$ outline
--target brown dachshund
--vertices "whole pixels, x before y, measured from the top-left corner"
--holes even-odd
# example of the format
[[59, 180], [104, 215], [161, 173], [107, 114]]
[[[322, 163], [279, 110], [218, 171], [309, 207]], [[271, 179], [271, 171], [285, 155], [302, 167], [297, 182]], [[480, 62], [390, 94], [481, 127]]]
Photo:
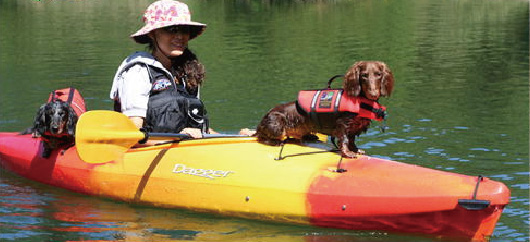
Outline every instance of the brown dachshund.
[[[344, 157], [355, 157], [366, 152], [357, 148], [355, 144], [355, 137], [367, 131], [371, 122], [371, 119], [349, 112], [340, 113], [335, 119], [330, 121], [333, 128], [331, 132], [322, 130], [307, 114], [301, 111], [296, 102], [291, 102], [279, 105], [270, 110], [262, 119], [257, 128], [255, 135], [261, 143], [272, 145], [279, 145], [287, 138], [303, 139], [317, 133], [323, 133], [337, 137], [338, 145]], [[394, 83], [394, 78], [392, 73], [385, 63], [376, 61], [360, 61], [351, 66], [344, 77], [343, 89], [345, 96], [356, 97], [362, 97], [374, 101], [378, 101], [380, 97], [387, 97], [391, 95]]]

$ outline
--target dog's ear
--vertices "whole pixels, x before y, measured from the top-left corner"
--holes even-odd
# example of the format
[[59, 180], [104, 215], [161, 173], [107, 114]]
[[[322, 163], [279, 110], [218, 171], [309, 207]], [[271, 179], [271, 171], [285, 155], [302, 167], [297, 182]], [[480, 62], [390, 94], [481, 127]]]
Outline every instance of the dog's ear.
[[392, 71], [388, 67], [385, 63], [381, 62], [378, 63], [383, 71], [383, 75], [381, 89], [381, 96], [389, 97], [391, 94], [393, 90], [394, 83], [394, 79]]
[[349, 68], [344, 78], [343, 88], [346, 93], [346, 95], [350, 96], [355, 97], [360, 95], [361, 87], [359, 79], [360, 71], [360, 67], [365, 63], [361, 61], [357, 62]]
[[75, 111], [72, 107], [68, 106], [67, 108], [68, 112], [68, 116], [67, 125], [66, 124], [68, 134], [74, 136], [75, 134], [75, 130], [76, 124], [78, 120], [78, 117]]
[[46, 111], [47, 103], [43, 104], [42, 104], [38, 110], [34, 120], [32, 131], [33, 138], [34, 137], [40, 137], [46, 130]]

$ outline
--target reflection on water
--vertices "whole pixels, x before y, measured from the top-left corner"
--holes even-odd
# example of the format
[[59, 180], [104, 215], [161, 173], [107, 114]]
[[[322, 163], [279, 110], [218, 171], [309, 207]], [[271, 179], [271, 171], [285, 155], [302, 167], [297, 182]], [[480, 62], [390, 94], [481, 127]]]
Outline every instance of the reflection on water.
[[[529, 50], [528, 1], [465, 0], [455, 1], [365, 1], [357, 0], [335, 1], [217, 1], [187, 1], [196, 19], [209, 25], [206, 33], [189, 44], [207, 68], [207, 80], [202, 94], [214, 127], [218, 131], [233, 133], [243, 127], [254, 127], [265, 113], [276, 104], [293, 100], [300, 89], [324, 88], [329, 77], [342, 73], [357, 60], [382, 60], [390, 66], [396, 78], [395, 95], [382, 101], [389, 111], [386, 132], [382, 133], [375, 122], [367, 134], [358, 138], [358, 145], [371, 155], [469, 175], [483, 175], [505, 183], [512, 191], [511, 200], [495, 230], [493, 241], [528, 241], [529, 211], [528, 135], [529, 131], [528, 66]], [[29, 126], [37, 109], [53, 89], [76, 86], [85, 98], [89, 109], [111, 109], [108, 93], [115, 70], [125, 56], [143, 48], [126, 37], [141, 26], [140, 15], [151, 1], [104, 1], [98, 0], [66, 1], [0, 0], [0, 24], [0, 39], [0, 131], [19, 131]], [[265, 223], [173, 210], [146, 208], [78, 195], [31, 182], [2, 172], [0, 178], [0, 240], [43, 241], [89, 240], [154, 241], [188, 240], [215, 241], [431, 241], [429, 239], [374, 232], [357, 232]]]

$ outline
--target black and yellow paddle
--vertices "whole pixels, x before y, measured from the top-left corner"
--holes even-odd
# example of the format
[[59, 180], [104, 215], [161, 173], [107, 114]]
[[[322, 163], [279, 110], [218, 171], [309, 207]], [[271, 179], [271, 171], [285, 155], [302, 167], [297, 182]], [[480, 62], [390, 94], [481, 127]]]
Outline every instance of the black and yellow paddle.
[[[89, 111], [81, 115], [76, 126], [76, 134], [75, 141], [79, 157], [84, 161], [88, 163], [103, 163], [122, 158], [126, 151], [142, 140], [177, 140], [192, 139], [187, 134], [165, 133], [155, 133], [140, 131], [132, 121], [125, 115], [118, 112], [103, 110]], [[203, 134], [203, 138], [234, 137], [247, 137], [250, 139], [256, 139], [243, 135], [219, 134]], [[317, 134], [320, 141], [326, 142], [327, 138], [325, 135]]]
[[[187, 134], [165, 133], [151, 133], [140, 131], [132, 121], [124, 114], [112, 111], [100, 110], [86, 112], [81, 115], [76, 126], [76, 135], [75, 139], [78, 154], [83, 161], [90, 163], [101, 163], [119, 159], [129, 149], [141, 140], [181, 140], [190, 138]], [[209, 135], [205, 134], [204, 137], [216, 137], [239, 136], [237, 135]]]

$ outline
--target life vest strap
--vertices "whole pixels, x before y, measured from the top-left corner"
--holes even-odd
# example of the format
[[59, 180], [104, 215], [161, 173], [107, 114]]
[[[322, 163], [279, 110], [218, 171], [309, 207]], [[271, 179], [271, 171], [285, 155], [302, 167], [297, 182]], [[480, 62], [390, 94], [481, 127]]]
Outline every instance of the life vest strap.
[[360, 104], [360, 108], [367, 110], [375, 114], [376, 116], [375, 120], [376, 118], [377, 120], [381, 119], [385, 119], [386, 112], [384, 108], [384, 107], [379, 108], [375, 108], [372, 106], [364, 102], [361, 102]]

